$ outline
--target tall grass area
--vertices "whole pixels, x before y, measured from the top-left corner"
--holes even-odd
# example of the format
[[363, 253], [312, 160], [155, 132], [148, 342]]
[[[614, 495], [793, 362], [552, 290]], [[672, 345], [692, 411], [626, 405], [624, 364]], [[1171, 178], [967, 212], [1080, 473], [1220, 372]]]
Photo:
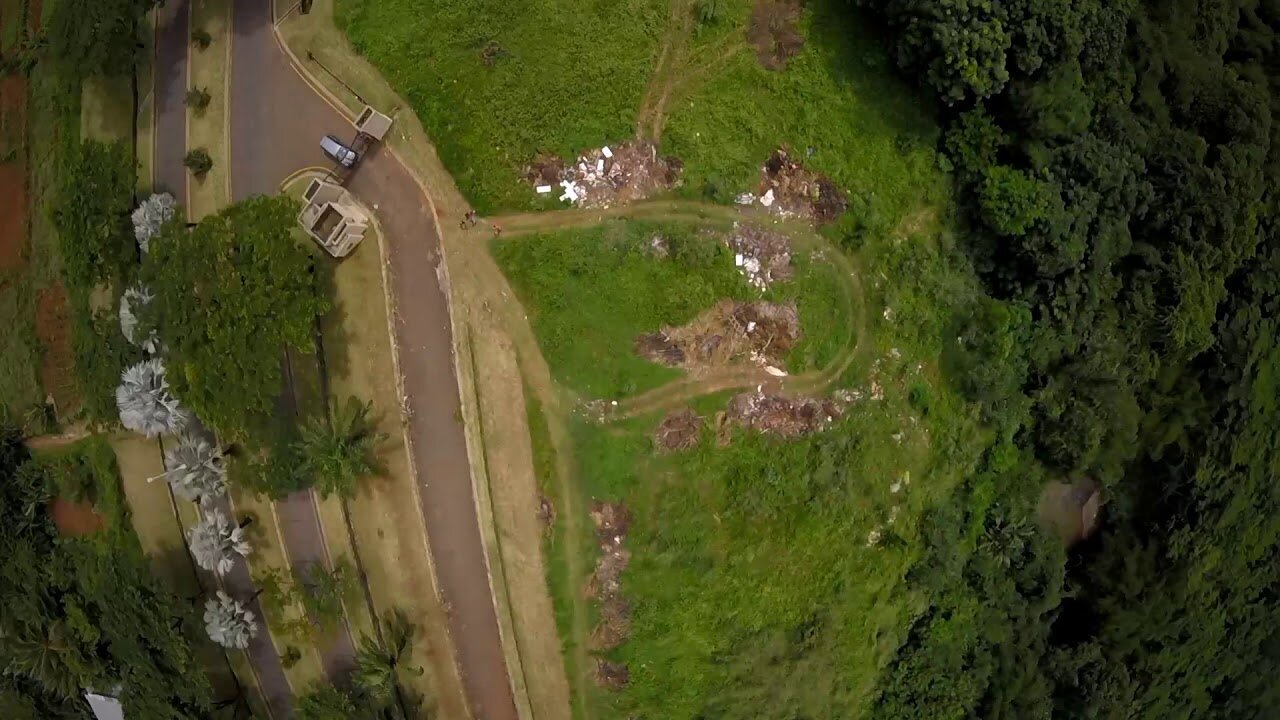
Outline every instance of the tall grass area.
[[[820, 367], [834, 358], [845, 336], [840, 283], [830, 265], [806, 252], [796, 252], [796, 276], [761, 293], [746, 282], [734, 266], [734, 258], [714, 233], [729, 228], [685, 223], [615, 220], [589, 229], [560, 231], [496, 242], [493, 253], [522, 300], [556, 379], [571, 389], [595, 398], [620, 398], [653, 388], [681, 376], [679, 371], [644, 359], [633, 352], [634, 337], [671, 325], [685, 324], [720, 299], [797, 300], [804, 338], [789, 354], [793, 372]], [[649, 243], [656, 235], [664, 238], [670, 250], [667, 258], [655, 257]]]
[[[868, 717], [883, 669], [926, 600], [908, 588], [906, 580], [921, 554], [924, 514], [948, 502], [972, 472], [992, 438], [979, 422], [977, 409], [954, 392], [938, 367], [951, 321], [976, 295], [976, 282], [966, 261], [943, 239], [917, 237], [906, 243], [876, 242], [864, 249], [859, 259], [880, 282], [870, 284], [873, 352], [859, 358], [836, 386], [864, 393], [836, 425], [824, 432], [792, 442], [738, 429], [727, 447], [719, 447], [709, 426], [696, 449], [668, 455], [655, 454], [649, 437], [660, 417], [640, 418], [603, 427], [580, 418], [568, 419], [575, 444], [575, 489], [581, 507], [593, 498], [624, 502], [635, 516], [625, 543], [633, 558], [623, 577], [623, 593], [634, 609], [630, 640], [608, 656], [630, 668], [630, 683], [616, 695], [592, 686], [586, 690], [598, 717], [708, 718]], [[726, 394], [693, 402], [704, 417], [723, 407]], [[549, 546], [552, 552], [574, 551], [556, 537]], [[588, 547], [583, 564], [593, 566], [594, 547]], [[871, 399], [877, 386], [883, 399]]]
[[892, 227], [917, 206], [945, 202], [948, 185], [938, 167], [936, 146], [938, 131], [928, 104], [896, 76], [877, 38], [845, 0], [815, 0], [808, 2], [800, 25], [806, 45], [781, 71], [765, 70], [745, 42], [745, 14], [728, 12], [722, 22], [736, 27], [738, 52], [704, 79], [696, 72], [687, 92], [673, 100], [663, 139], [663, 151], [685, 161], [683, 193], [727, 202], [737, 193], [757, 189], [762, 164], [773, 150], [784, 144], [809, 167], [829, 174], [850, 196], [848, 220], [878, 231]]
[[355, 47], [372, 61], [416, 111], [461, 190], [481, 212], [533, 207], [539, 203], [528, 185], [519, 178], [521, 167], [541, 152], [567, 156], [586, 148], [617, 141], [632, 135], [636, 109], [647, 81], [667, 14], [666, 0], [628, 0], [617, 2], [582, 2], [575, 0], [531, 0], [514, 5], [503, 0], [442, 0], [425, 4], [416, 0], [339, 0], [335, 20], [347, 32]]

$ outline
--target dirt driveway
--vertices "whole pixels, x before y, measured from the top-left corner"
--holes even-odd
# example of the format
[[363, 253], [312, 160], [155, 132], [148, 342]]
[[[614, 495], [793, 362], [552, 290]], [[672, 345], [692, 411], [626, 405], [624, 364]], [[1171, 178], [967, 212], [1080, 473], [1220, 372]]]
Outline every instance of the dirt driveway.
[[[395, 328], [408, 408], [411, 455], [439, 586], [450, 611], [450, 630], [472, 714], [480, 720], [514, 720], [517, 714], [505, 665], [477, 518], [456, 381], [448, 307], [438, 276], [442, 256], [427, 202], [416, 182], [392, 155], [374, 148], [351, 177], [347, 187], [375, 211], [385, 234], [397, 318]], [[234, 197], [276, 192], [281, 181], [300, 168], [327, 163], [317, 144], [325, 133], [348, 137], [355, 134], [348, 120], [321, 99], [292, 69], [274, 37], [270, 3], [259, 0], [235, 0], [230, 102], [232, 181]]]

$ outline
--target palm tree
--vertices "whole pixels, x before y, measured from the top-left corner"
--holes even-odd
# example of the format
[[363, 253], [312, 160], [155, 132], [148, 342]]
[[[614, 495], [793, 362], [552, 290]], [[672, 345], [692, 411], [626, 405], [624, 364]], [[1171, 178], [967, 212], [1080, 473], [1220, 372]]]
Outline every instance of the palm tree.
[[208, 439], [195, 435], [188, 435], [166, 453], [166, 466], [171, 468], [167, 476], [173, 491], [181, 497], [196, 502], [223, 496], [226, 491], [226, 468], [220, 448]]
[[136, 337], [139, 321], [136, 313], [150, 304], [154, 297], [150, 290], [141, 284], [128, 289], [122, 294], [119, 305], [119, 317], [122, 334], [132, 344], [140, 347], [149, 354], [154, 354], [158, 349], [157, 335], [154, 328], [150, 329], [145, 339]]
[[126, 428], [143, 434], [150, 438], [181, 431], [188, 422], [188, 414], [169, 391], [163, 362], [156, 357], [131, 366], [122, 373], [121, 383], [116, 390], [116, 399], [121, 422]]
[[141, 203], [132, 215], [136, 240], [144, 253], [148, 252], [150, 240], [159, 234], [164, 224], [175, 216], [176, 206], [176, 200], [168, 193], [152, 195]]
[[377, 637], [364, 636], [356, 658], [356, 668], [353, 675], [353, 681], [356, 687], [366, 694], [375, 707], [381, 710], [387, 710], [392, 717], [404, 716], [413, 702], [404, 698], [397, 682], [396, 675], [411, 648], [417, 629], [400, 609], [395, 609], [382, 623]]
[[215, 598], [210, 598], [206, 603], [204, 618], [207, 633], [214, 642], [223, 647], [233, 649], [246, 649], [252, 638], [256, 636], [258, 629], [255, 615], [242, 604], [219, 589]]
[[372, 404], [363, 404], [354, 398], [349, 398], [344, 411], [337, 411], [330, 407], [326, 415], [310, 417], [300, 428], [301, 438], [297, 445], [301, 460], [300, 471], [313, 477], [315, 485], [323, 497], [335, 492], [344, 498], [354, 495], [356, 483], [360, 477], [377, 473], [373, 452], [386, 436], [371, 429], [368, 417]]
[[247, 525], [248, 521], [235, 526], [220, 510], [210, 509], [203, 513], [202, 520], [191, 528], [188, 533], [188, 542], [191, 553], [199, 566], [205, 569], [221, 575], [229, 571], [233, 566], [237, 556], [246, 556], [252, 551], [243, 529]]

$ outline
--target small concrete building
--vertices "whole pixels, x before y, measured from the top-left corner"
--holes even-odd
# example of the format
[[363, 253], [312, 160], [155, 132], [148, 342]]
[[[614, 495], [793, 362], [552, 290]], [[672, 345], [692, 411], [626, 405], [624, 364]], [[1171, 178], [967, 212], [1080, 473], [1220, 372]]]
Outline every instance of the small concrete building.
[[339, 185], [319, 179], [313, 179], [304, 192], [303, 197], [306, 204], [298, 217], [300, 225], [333, 257], [345, 257], [359, 244], [370, 224], [369, 218], [356, 204], [346, 190]]

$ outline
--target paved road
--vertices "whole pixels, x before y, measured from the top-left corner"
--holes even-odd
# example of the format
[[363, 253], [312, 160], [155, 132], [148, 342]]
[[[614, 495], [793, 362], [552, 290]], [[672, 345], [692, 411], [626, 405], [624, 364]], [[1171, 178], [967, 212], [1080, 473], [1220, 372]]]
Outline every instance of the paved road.
[[154, 179], [157, 192], [168, 192], [185, 205], [187, 174], [183, 161], [186, 150], [186, 108], [184, 103], [187, 86], [187, 63], [189, 43], [189, 0], [168, 0], [156, 13], [156, 56], [154, 85], [156, 121], [154, 143], [155, 156]]
[[[436, 275], [442, 255], [428, 206], [415, 180], [392, 155], [374, 148], [348, 180], [348, 189], [376, 211], [384, 231], [392, 272], [392, 290], [398, 311], [396, 333], [409, 402], [411, 451], [440, 589], [450, 608], [450, 628], [470, 707], [477, 720], [515, 720], [517, 715], [504, 661], [474, 501], [463, 428], [459, 422], [459, 402], [446, 297]], [[231, 124], [232, 185], [235, 196], [275, 192], [280, 182], [296, 169], [326, 163], [317, 143], [323, 134], [353, 135], [350, 123], [324, 101], [294, 71], [273, 37], [270, 0], [234, 0]]]

